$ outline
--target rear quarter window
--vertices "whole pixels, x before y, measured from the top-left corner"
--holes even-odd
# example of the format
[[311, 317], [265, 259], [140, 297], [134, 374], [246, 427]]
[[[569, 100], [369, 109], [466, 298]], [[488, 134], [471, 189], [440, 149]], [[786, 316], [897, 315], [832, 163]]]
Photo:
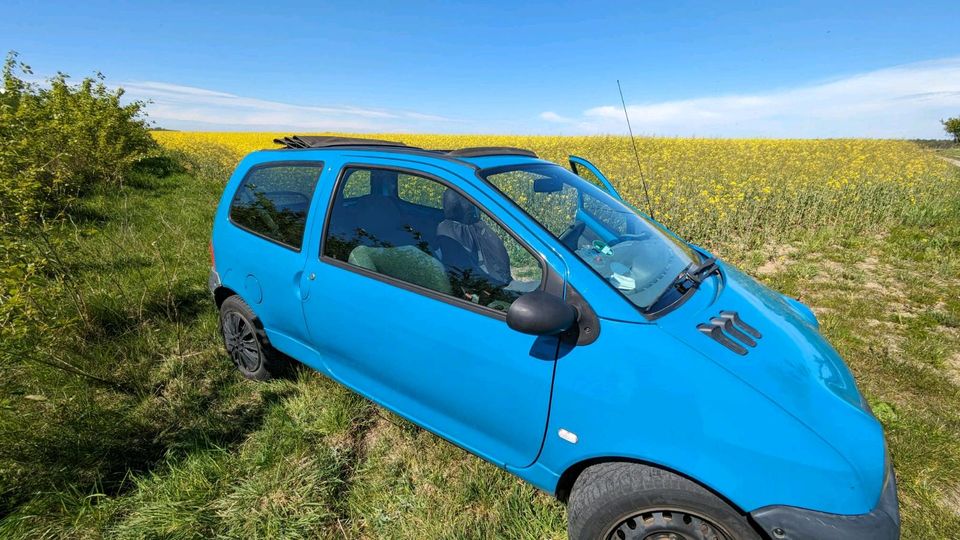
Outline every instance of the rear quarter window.
[[229, 215], [232, 222], [242, 228], [261, 236], [297, 250], [301, 249], [306, 221], [314, 190], [323, 168], [322, 163], [303, 165], [274, 165], [258, 167], [251, 170], [240, 184], [232, 201]]

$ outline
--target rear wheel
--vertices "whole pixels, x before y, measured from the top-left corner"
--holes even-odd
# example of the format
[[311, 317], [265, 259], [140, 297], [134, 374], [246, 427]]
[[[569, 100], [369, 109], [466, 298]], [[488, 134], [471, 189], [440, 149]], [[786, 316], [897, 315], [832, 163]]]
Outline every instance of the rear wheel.
[[220, 308], [220, 329], [226, 350], [234, 364], [246, 378], [256, 380], [268, 380], [281, 373], [285, 363], [281, 355], [271, 348], [259, 320], [246, 303], [238, 296], [232, 296], [223, 301]]
[[635, 463], [614, 462], [598, 464], [587, 468], [578, 478], [570, 495], [568, 507], [569, 537], [573, 540], [760, 540], [744, 516], [710, 491], [688, 479], [664, 470]]

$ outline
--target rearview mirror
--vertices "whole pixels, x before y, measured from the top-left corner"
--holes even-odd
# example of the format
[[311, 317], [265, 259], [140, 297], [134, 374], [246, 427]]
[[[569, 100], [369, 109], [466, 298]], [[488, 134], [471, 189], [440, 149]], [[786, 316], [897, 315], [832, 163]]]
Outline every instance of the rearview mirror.
[[556, 178], [550, 177], [536, 178], [533, 184], [533, 191], [537, 193], [553, 193], [562, 191], [563, 187], [563, 182]]
[[535, 335], [553, 335], [561, 333], [573, 325], [577, 317], [577, 310], [560, 298], [541, 290], [536, 290], [521, 296], [513, 302], [507, 312], [506, 322], [510, 328], [523, 333]]

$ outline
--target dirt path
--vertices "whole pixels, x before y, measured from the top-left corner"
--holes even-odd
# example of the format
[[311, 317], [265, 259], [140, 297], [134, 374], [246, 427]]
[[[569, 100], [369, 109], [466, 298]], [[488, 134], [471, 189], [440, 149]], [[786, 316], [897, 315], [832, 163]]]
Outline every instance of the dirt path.
[[938, 156], [942, 159], [950, 163], [955, 166], [960, 167], [960, 160], [947, 157], [943, 156]]

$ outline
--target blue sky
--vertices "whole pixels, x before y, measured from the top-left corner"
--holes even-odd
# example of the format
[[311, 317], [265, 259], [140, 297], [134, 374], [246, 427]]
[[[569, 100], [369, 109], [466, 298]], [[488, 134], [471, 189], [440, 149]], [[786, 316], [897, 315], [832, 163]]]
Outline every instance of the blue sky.
[[960, 4], [957, 0], [916, 2], [848, 1], [810, 2], [489, 2], [484, 4], [379, 2], [47, 2], [6, 0], [0, 24], [0, 50], [17, 50], [39, 77], [62, 71], [77, 77], [99, 70], [134, 97], [153, 101], [148, 110], [158, 126], [180, 129], [499, 133], [621, 133], [625, 131], [615, 80], [621, 79], [636, 132], [647, 135], [814, 137], [855, 136], [890, 137], [944, 137], [938, 119], [960, 114]]

